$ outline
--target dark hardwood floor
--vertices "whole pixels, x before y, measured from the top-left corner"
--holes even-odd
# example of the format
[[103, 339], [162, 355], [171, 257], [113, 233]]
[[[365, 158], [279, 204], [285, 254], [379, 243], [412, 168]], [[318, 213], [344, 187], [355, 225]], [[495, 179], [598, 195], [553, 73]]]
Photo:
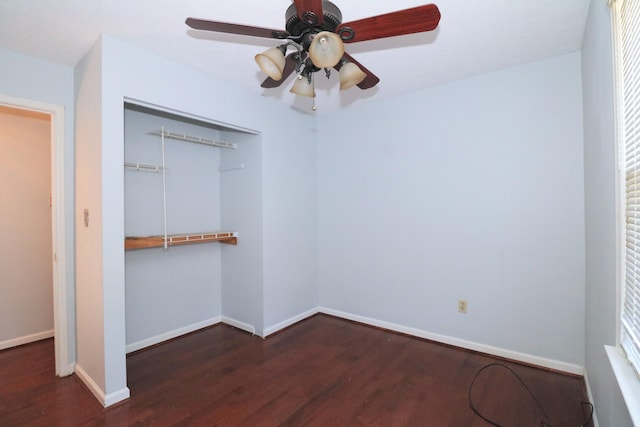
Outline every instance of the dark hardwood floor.
[[[475, 380], [471, 394], [476, 407], [484, 416], [501, 426], [541, 426], [542, 420], [552, 427], [578, 427], [588, 419], [588, 408], [580, 403], [587, 399], [583, 378], [494, 359], [487, 356], [369, 327], [324, 315], [316, 315], [264, 340], [224, 325], [218, 325], [130, 355], [126, 361], [131, 399], [107, 409], [102, 408], [76, 376], [56, 378], [54, 374], [53, 340], [47, 340], [0, 352], [0, 426], [218, 426], [439, 426], [482, 427], [492, 425], [473, 412], [469, 404], [469, 385]], [[501, 364], [481, 369], [493, 363]]]

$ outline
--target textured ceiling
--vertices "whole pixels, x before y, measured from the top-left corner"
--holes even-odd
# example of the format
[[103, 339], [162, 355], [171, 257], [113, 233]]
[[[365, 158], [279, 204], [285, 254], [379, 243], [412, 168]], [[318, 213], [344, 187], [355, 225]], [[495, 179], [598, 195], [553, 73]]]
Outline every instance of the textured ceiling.
[[[278, 89], [261, 89], [260, 84], [264, 79], [253, 59], [255, 54], [278, 44], [276, 40], [192, 30], [183, 23], [187, 16], [284, 30], [284, 13], [292, 0], [253, 0], [233, 1], [211, 0], [0, 0], [0, 47], [71, 67], [79, 61], [102, 32], [196, 68], [256, 92], [256, 96], [266, 96], [279, 99], [294, 108], [309, 111], [312, 100], [289, 94], [293, 76]], [[350, 44], [346, 45], [346, 51], [381, 79], [377, 87], [365, 91], [355, 88], [340, 93], [336, 73], [327, 81], [321, 73], [316, 73], [316, 101], [319, 111], [330, 111], [370, 99], [381, 99], [472, 76], [579, 50], [581, 46], [590, 0], [434, 0], [442, 14], [439, 28], [432, 32]], [[430, 3], [416, 0], [332, 0], [342, 11], [344, 22]]]

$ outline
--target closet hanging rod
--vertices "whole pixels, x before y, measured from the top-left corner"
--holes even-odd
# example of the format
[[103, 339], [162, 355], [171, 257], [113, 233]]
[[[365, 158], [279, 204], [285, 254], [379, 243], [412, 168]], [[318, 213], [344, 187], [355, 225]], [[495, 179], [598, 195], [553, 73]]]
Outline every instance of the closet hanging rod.
[[159, 130], [151, 132], [153, 134], [163, 136], [172, 139], [195, 143], [222, 148], [236, 149], [238, 144], [224, 141], [213, 140], [187, 134], [181, 133], [177, 133], [165, 130]]
[[125, 169], [130, 170], [150, 172], [159, 173], [166, 169], [159, 165], [152, 165], [140, 163], [130, 162], [125, 162], [124, 165]]

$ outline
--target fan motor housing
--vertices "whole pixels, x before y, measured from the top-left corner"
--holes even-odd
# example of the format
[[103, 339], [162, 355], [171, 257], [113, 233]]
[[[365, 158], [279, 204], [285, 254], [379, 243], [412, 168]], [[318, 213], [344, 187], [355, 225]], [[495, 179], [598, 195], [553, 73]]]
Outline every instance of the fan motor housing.
[[318, 26], [319, 19], [313, 12], [305, 12], [302, 21], [298, 16], [295, 4], [292, 4], [287, 10], [285, 15], [286, 21], [286, 31], [293, 36], [302, 36], [306, 33], [317, 33], [321, 31], [326, 31], [335, 32], [336, 28], [342, 23], [342, 14], [337, 6], [327, 0], [322, 0], [323, 12], [323, 22]]

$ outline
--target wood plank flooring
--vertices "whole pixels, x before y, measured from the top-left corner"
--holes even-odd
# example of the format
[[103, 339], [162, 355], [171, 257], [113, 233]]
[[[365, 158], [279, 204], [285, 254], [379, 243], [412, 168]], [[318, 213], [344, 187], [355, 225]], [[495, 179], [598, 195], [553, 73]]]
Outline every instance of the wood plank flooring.
[[543, 421], [554, 427], [578, 427], [588, 419], [588, 409], [580, 403], [587, 400], [583, 378], [498, 360], [484, 355], [381, 330], [324, 315], [315, 315], [265, 340], [224, 325], [217, 325], [128, 356], [127, 363], [131, 399], [107, 409], [101, 407], [77, 377], [58, 378], [54, 377], [53, 340], [47, 340], [0, 352], [0, 426], [303, 426], [437, 426], [482, 427], [492, 425], [473, 412], [469, 405], [469, 387], [475, 379], [471, 396], [478, 410], [496, 426], [540, 426]]

